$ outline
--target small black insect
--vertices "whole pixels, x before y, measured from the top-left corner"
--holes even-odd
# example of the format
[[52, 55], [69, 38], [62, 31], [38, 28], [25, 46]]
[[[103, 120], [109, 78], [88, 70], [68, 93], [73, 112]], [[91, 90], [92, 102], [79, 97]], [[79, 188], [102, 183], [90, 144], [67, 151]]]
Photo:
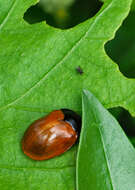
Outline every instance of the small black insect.
[[79, 65], [76, 69], [77, 72], [81, 75], [84, 73], [81, 67]]

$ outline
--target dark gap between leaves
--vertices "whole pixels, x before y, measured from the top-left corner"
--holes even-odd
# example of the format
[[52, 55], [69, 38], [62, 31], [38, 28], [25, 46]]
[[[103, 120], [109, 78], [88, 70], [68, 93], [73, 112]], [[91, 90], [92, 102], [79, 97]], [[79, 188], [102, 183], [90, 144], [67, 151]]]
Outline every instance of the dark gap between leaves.
[[114, 60], [119, 66], [120, 71], [127, 77], [131, 78], [135, 78], [135, 60], [134, 56], [135, 48], [135, 29], [134, 25], [135, 15], [135, 11], [132, 11], [125, 20], [120, 28], [117, 32], [115, 38], [107, 43], [105, 46], [106, 52], [112, 60]]
[[131, 116], [129, 112], [126, 110], [120, 107], [115, 108], [109, 109], [109, 110], [111, 113], [117, 120], [125, 132], [128, 137], [131, 138], [135, 138], [135, 118]]
[[[70, 28], [94, 16], [100, 9], [102, 5], [102, 3], [98, 0], [73, 0], [67, 1], [69, 3], [66, 3], [65, 4], [66, 0], [63, 4], [61, 0], [60, 2], [59, 0], [57, 4], [51, 4], [49, 1], [50, 0], [40, 0], [40, 2], [34, 6], [32, 6], [25, 12], [24, 16], [24, 20], [31, 24], [37, 23], [45, 20], [47, 23], [48, 24], [54, 27], [64, 29]], [[61, 1], [61, 5], [60, 3]]]

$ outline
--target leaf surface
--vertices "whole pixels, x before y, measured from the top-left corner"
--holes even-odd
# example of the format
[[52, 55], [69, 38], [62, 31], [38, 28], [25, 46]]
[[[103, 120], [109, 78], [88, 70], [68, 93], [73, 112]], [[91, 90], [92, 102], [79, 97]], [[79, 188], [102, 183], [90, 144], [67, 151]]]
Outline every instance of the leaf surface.
[[[30, 123], [54, 109], [67, 108], [72, 109], [80, 113], [81, 111], [81, 94], [82, 88], [86, 88], [92, 91], [106, 107], [121, 106], [126, 108], [133, 114], [135, 114], [135, 104], [134, 99], [135, 81], [126, 79], [119, 71], [117, 66], [106, 54], [104, 50], [104, 44], [114, 36], [115, 32], [129, 12], [131, 0], [107, 0], [96, 16], [77, 26], [71, 29], [65, 30], [56, 29], [47, 25], [45, 22], [31, 25], [27, 23], [23, 20], [23, 16], [26, 10], [31, 6], [38, 2], [35, 0], [0, 0], [0, 119], [0, 189], [7, 190], [10, 186], [10, 190], [19, 189], [26, 189], [67, 190], [75, 190], [75, 172], [76, 146], [61, 156], [48, 161], [38, 162], [33, 161], [24, 156], [21, 150], [20, 142], [25, 130]], [[84, 72], [82, 76], [75, 70], [80, 65]]]

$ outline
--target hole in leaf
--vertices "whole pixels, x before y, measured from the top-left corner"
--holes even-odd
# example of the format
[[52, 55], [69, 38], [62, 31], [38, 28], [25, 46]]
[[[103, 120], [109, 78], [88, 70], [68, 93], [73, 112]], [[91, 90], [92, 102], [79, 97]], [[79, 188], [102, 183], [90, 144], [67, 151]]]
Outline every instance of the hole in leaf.
[[135, 118], [131, 116], [129, 112], [126, 110], [120, 107], [115, 108], [109, 109], [109, 110], [111, 113], [117, 120], [125, 132], [129, 138], [133, 138], [134, 137], [135, 139]]
[[135, 11], [131, 11], [127, 18], [126, 19], [123, 23], [119, 30], [118, 30], [114, 39], [108, 42], [105, 46], [106, 51], [107, 53], [111, 58], [111, 59], [115, 61], [119, 66], [120, 71], [127, 77], [131, 78], [135, 78], [135, 60], [134, 56], [135, 48], [135, 29], [134, 25], [135, 15]]
[[25, 12], [24, 16], [24, 20], [31, 24], [37, 23], [45, 20], [48, 24], [57, 28], [61, 28], [63, 29], [70, 28], [86, 20], [91, 17], [92, 17], [98, 12], [102, 5], [103, 4], [99, 1], [101, 0], [66, 0], [40, 0], [40, 2], [34, 6], [32, 6]]

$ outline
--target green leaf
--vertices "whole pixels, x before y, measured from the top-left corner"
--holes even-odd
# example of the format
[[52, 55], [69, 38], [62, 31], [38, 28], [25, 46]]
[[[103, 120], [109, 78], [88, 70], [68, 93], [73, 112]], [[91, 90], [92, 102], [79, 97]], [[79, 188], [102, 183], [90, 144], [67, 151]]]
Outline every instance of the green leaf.
[[118, 123], [115, 119], [101, 104], [96, 98], [95, 96], [88, 91], [85, 90], [83, 94], [83, 121], [81, 134], [78, 154], [77, 163], [77, 184], [78, 190], [122, 190], [126, 190], [128, 189], [133, 190], [135, 187], [135, 151], [133, 147], [126, 136]]
[[[131, 4], [131, 0], [121, 0], [117, 6], [117, 0], [107, 1], [95, 17], [69, 30], [61, 30], [55, 29], [42, 22], [42, 23], [30, 25], [25, 22], [22, 17], [25, 11], [34, 1], [19, 0], [21, 1], [11, 1], [15, 3], [9, 8], [5, 18], [1, 25], [0, 34], [0, 46], [1, 50], [0, 55], [1, 60], [0, 75], [1, 82], [0, 95], [0, 110], [2, 111], [11, 107], [33, 111], [43, 111], [47, 112], [60, 107], [68, 107], [81, 112], [81, 91], [83, 87], [87, 88], [94, 92], [101, 101], [107, 107], [122, 106], [130, 110], [131, 114], [135, 114], [135, 102], [133, 102], [134, 96], [135, 84], [134, 80], [129, 80], [123, 77], [119, 71], [117, 65], [112, 62], [104, 52], [104, 43], [114, 36], [114, 33], [128, 13]], [[81, 76], [77, 74], [76, 69], [80, 64], [85, 74]], [[7, 2], [0, 0], [1, 3], [5, 4]]]
[[[95, 17], [69, 30], [60, 30], [49, 26], [44, 22], [31, 25], [27, 23], [23, 20], [23, 16], [26, 10], [31, 6], [37, 3], [37, 0], [0, 0], [0, 119], [0, 189], [7, 190], [21, 189], [46, 190], [75, 190], [75, 169], [76, 147], [72, 148], [71, 150], [60, 156], [51, 160], [40, 162], [33, 161], [27, 158], [22, 152], [20, 144], [24, 132], [28, 126], [32, 122], [50, 111], [54, 109], [67, 108], [72, 109], [81, 113], [81, 94], [82, 88], [86, 88], [92, 91], [106, 107], [121, 106], [127, 108], [131, 113], [135, 115], [135, 104], [134, 99], [135, 81], [126, 79], [119, 71], [118, 67], [106, 54], [104, 50], [104, 44], [110, 39], [114, 37], [115, 32], [129, 12], [131, 0], [106, 0], [102, 8]], [[76, 68], [80, 65], [84, 71], [83, 76], [76, 72]]]

